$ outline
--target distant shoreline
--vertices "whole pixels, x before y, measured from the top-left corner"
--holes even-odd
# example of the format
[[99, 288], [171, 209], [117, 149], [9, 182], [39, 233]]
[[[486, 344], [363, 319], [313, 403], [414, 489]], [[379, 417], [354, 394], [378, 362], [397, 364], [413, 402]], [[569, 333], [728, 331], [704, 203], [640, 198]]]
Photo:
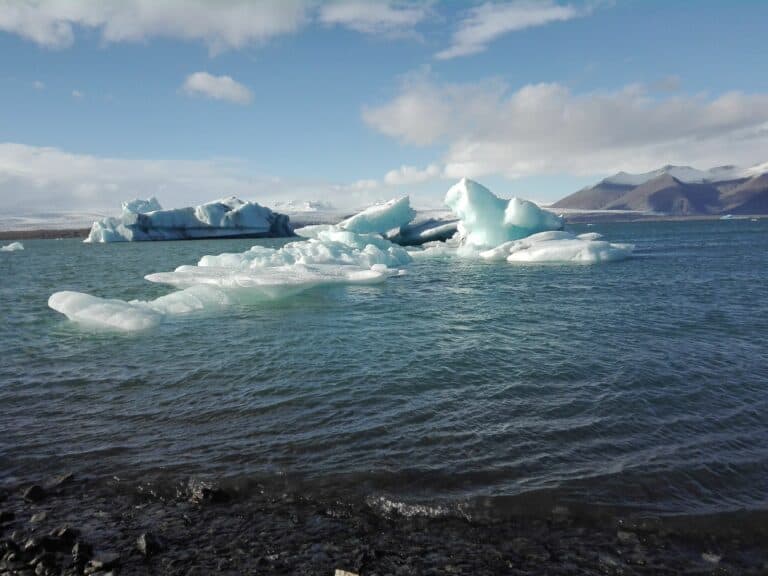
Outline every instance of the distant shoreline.
[[78, 228], [76, 229], [46, 229], [18, 230], [0, 231], [0, 240], [17, 240], [40, 239], [75, 238], [87, 238], [90, 228]]
[[[715, 215], [698, 215], [682, 216], [651, 214], [629, 214], [625, 212], [614, 214], [602, 212], [598, 213], [590, 212], [570, 214], [566, 212], [562, 214], [567, 223], [574, 224], [620, 223], [663, 221], [675, 222], [680, 221], [702, 221], [721, 220], [723, 216]], [[0, 231], [0, 241], [14, 240], [73, 238], [87, 238], [91, 228], [72, 228], [70, 229], [48, 229], [14, 230]], [[734, 215], [732, 220], [742, 220], [755, 218], [762, 219], [768, 218], [768, 214], [758, 214], [754, 215]], [[296, 226], [305, 226], [315, 224], [315, 222], [303, 221]], [[232, 239], [232, 237], [217, 238], [213, 237], [204, 239]], [[556, 211], [545, 207], [548, 211]]]

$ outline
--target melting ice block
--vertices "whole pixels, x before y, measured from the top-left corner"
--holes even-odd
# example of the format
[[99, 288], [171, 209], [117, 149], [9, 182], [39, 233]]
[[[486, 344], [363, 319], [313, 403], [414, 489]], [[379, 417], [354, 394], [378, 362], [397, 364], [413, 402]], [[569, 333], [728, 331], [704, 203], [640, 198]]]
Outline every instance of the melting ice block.
[[563, 231], [551, 231], [534, 234], [525, 238], [508, 242], [489, 250], [479, 253], [480, 257], [486, 260], [505, 260], [509, 262], [568, 263], [576, 263], [589, 264], [626, 259], [631, 256], [633, 246], [628, 244], [611, 243], [601, 240], [599, 234], [592, 233], [576, 235]]
[[4, 252], [8, 252], [19, 251], [24, 250], [24, 245], [20, 242], [13, 242], [9, 244], [0, 247], [0, 251]]
[[538, 232], [563, 229], [564, 221], [558, 216], [540, 208], [532, 202], [515, 198], [508, 200], [497, 197], [488, 189], [474, 181], [464, 178], [448, 190], [444, 201], [453, 211], [459, 219], [458, 232], [464, 243], [476, 247], [494, 247], [511, 240], [516, 240]]
[[339, 227], [352, 232], [364, 234], [377, 233], [383, 234], [389, 231], [400, 228], [406, 225], [416, 216], [416, 212], [411, 208], [409, 197], [405, 196], [398, 199], [394, 199], [384, 203], [375, 205], [341, 222]]
[[162, 210], [156, 198], [123, 202], [121, 216], [117, 218], [110, 217], [94, 222], [86, 242], [108, 242], [191, 239], [226, 237], [281, 237], [293, 235], [287, 216], [273, 211], [254, 202], [242, 201], [234, 196], [198, 206], [168, 210]]

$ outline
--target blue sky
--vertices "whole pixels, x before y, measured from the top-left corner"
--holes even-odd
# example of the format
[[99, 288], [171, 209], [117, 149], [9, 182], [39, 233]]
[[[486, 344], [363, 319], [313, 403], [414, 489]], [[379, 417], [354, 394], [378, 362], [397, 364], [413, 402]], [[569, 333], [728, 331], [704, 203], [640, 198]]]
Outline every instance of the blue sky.
[[550, 202], [618, 170], [645, 171], [671, 162], [704, 168], [727, 163], [746, 165], [768, 161], [768, 44], [765, 40], [768, 2], [519, 0], [510, 2], [282, 1], [254, 3], [157, 0], [47, 2], [0, 0], [0, 211], [22, 214], [64, 209], [115, 212], [122, 198], [156, 195], [169, 208], [231, 194], [267, 203], [282, 199], [319, 199], [350, 207], [409, 193], [415, 205], [436, 205], [453, 180], [466, 175], [500, 193]]

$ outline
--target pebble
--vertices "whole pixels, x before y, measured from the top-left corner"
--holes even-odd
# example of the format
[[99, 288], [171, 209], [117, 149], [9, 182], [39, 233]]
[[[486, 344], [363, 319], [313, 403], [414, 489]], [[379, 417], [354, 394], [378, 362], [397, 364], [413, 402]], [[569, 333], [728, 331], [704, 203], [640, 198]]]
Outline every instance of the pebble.
[[38, 502], [44, 499], [46, 495], [45, 490], [40, 486], [35, 484], [29, 487], [24, 491], [23, 495], [24, 499], [30, 502]]
[[140, 553], [146, 557], [152, 556], [158, 553], [162, 550], [163, 546], [159, 539], [152, 534], [147, 532], [148, 533], [142, 533], [137, 539], [137, 547]]

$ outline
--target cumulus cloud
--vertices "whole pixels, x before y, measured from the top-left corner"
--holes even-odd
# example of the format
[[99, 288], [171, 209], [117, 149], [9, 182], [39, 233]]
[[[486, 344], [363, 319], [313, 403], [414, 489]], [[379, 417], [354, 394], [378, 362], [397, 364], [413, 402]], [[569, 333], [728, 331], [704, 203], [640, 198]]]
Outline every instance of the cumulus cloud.
[[697, 164], [706, 167], [725, 163], [748, 164], [763, 161], [768, 144], [768, 94], [731, 92], [717, 96], [695, 95], [651, 95], [642, 85], [631, 85], [617, 91], [577, 94], [557, 83], [528, 85], [514, 91], [501, 81], [467, 84], [440, 84], [428, 77], [407, 80], [391, 102], [362, 111], [365, 121], [379, 131], [408, 144], [442, 146], [444, 151], [445, 176], [454, 177], [500, 174], [512, 178], [531, 175], [564, 173], [586, 175], [613, 172], [619, 170], [644, 171], [669, 163]]
[[371, 34], [393, 34], [411, 31], [415, 25], [424, 20], [428, 13], [428, 5], [423, 2], [418, 4], [377, 0], [344, 0], [344, 1], [323, 4], [320, 8], [318, 17], [321, 22], [328, 25], [340, 25], [362, 33]]
[[205, 42], [213, 52], [239, 48], [298, 30], [308, 20], [308, 2], [304, 0], [281, 0], [277, 2], [255, 2], [248, 0], [228, 0], [220, 2], [205, 0], [63, 0], [0, 0], [0, 30], [17, 34], [38, 44], [51, 48], [64, 48], [74, 43], [76, 27], [97, 29], [105, 42], [141, 41], [151, 37], [164, 37]]
[[509, 3], [489, 2], [471, 9], [465, 18], [461, 20], [453, 36], [451, 45], [434, 56], [439, 59], [449, 59], [478, 53], [484, 51], [492, 41], [503, 35], [511, 32], [548, 24], [554, 22], [570, 20], [581, 15], [580, 11], [572, 5], [561, 5], [551, 0], [518, 0]]
[[253, 96], [251, 91], [247, 87], [228, 76], [224, 75], [220, 76], [215, 76], [205, 72], [196, 72], [186, 77], [181, 89], [189, 95], [202, 96], [210, 99], [223, 100], [241, 104], [249, 104]]
[[317, 180], [284, 180], [273, 176], [252, 173], [248, 162], [241, 159], [176, 160], [133, 158], [118, 158], [72, 153], [54, 147], [43, 147], [8, 142], [0, 144], [0, 228], [10, 225], [6, 219], [13, 216], [28, 215], [46, 216], [66, 212], [76, 214], [78, 225], [87, 224], [94, 214], [117, 214], [122, 200], [155, 196], [168, 208], [192, 205], [232, 195], [270, 205], [276, 201], [318, 199], [332, 203], [342, 209], [360, 207], [377, 199], [374, 193], [380, 184], [374, 180], [361, 180], [345, 185]]
[[441, 177], [442, 171], [440, 167], [436, 164], [431, 164], [423, 169], [413, 166], [407, 165], [403, 165], [386, 173], [383, 181], [387, 184], [393, 186], [411, 185], [426, 182]]

